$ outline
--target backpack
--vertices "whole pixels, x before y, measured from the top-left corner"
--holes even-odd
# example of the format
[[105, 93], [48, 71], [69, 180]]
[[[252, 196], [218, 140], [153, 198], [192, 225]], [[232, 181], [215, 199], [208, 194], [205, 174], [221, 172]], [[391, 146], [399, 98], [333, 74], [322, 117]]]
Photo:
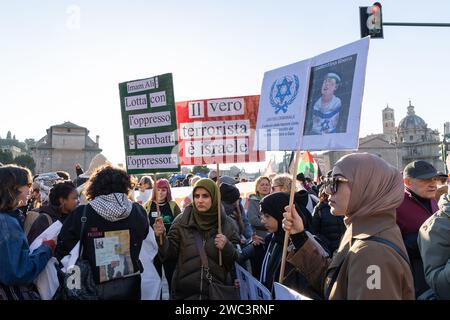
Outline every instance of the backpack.
[[49, 215], [45, 213], [41, 213], [37, 211], [35, 211], [31, 210], [33, 211], [28, 211], [25, 219], [24, 226], [24, 231], [27, 238], [29, 233], [31, 229], [31, 228], [36, 220], [41, 216], [41, 214], [45, 216], [47, 219], [49, 223], [49, 225], [53, 224], [53, 220], [52, 219]]

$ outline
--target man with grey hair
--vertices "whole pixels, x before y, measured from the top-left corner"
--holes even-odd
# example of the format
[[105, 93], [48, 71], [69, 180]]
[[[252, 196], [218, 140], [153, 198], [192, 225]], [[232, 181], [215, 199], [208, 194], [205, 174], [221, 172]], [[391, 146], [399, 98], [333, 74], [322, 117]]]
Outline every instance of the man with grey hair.
[[[448, 193], [441, 196], [439, 202], [439, 210], [424, 222], [420, 229], [418, 243], [419, 248], [423, 262], [423, 267], [427, 284], [432, 288], [423, 295], [425, 300], [433, 298], [440, 299], [450, 299], [450, 280], [448, 276], [450, 272], [450, 197]], [[448, 171], [450, 169], [450, 155], [446, 162]]]
[[428, 289], [424, 274], [422, 261], [417, 242], [419, 230], [421, 226], [438, 208], [435, 198], [437, 187], [437, 180], [438, 172], [430, 163], [421, 160], [409, 163], [404, 169], [403, 174], [405, 189], [404, 201], [397, 210], [397, 223], [401, 231], [404, 242], [409, 256], [416, 292], [416, 297], [420, 295]]

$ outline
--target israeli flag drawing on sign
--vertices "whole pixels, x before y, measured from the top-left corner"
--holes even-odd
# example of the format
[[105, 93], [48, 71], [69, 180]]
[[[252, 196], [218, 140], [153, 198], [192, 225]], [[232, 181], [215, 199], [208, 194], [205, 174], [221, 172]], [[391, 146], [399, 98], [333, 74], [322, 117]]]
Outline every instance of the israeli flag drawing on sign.
[[256, 137], [254, 147], [255, 150], [277, 151], [280, 150], [297, 150], [301, 144], [301, 140], [306, 109], [305, 109], [308, 90], [309, 75], [310, 69], [310, 60], [305, 60], [273, 70], [265, 72], [261, 91], [256, 131]]

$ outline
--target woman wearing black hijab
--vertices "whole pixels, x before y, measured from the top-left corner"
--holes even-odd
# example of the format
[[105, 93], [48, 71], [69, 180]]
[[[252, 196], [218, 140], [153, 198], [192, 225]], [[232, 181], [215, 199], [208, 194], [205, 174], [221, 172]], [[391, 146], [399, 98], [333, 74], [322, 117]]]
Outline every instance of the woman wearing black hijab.
[[[285, 206], [289, 204], [289, 194], [281, 192], [277, 192], [268, 195], [262, 199], [260, 203], [262, 215], [261, 221], [270, 233], [265, 239], [265, 254], [261, 269], [260, 282], [267, 288], [272, 291], [273, 282], [278, 281], [282, 256], [285, 233], [282, 227], [283, 214]], [[309, 222], [297, 207], [300, 216], [302, 219], [306, 230], [310, 230]]]

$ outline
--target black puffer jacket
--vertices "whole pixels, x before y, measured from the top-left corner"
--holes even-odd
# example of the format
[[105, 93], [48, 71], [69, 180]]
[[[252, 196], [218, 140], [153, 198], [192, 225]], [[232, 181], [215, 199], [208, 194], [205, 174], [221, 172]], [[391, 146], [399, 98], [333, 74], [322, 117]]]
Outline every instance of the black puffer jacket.
[[[305, 219], [306, 219], [308, 226], [311, 226], [312, 222], [312, 217], [310, 212], [308, 211], [307, 206], [309, 198], [309, 193], [305, 190], [300, 190], [294, 194], [294, 201], [297, 206], [298, 206], [297, 210], [301, 210], [300, 211]], [[307, 229], [305, 224], [305, 229], [309, 230], [309, 229], [308, 227]]]
[[338, 247], [342, 236], [345, 232], [346, 228], [342, 217], [335, 216], [331, 214], [329, 206], [327, 202], [322, 202], [317, 205], [314, 209], [314, 214], [312, 220], [312, 229], [314, 234], [326, 245], [329, 252], [331, 255]]

